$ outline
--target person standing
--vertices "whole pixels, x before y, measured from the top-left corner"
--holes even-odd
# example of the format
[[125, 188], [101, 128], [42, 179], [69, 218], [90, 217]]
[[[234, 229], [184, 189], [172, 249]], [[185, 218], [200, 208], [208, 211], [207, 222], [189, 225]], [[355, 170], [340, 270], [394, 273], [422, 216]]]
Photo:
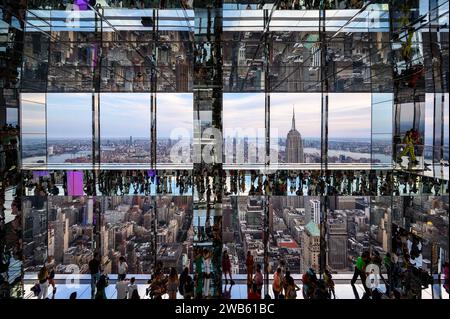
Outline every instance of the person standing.
[[211, 254], [209, 250], [204, 248], [203, 272], [204, 280], [204, 297], [209, 297], [210, 292], [211, 272]]
[[96, 290], [95, 299], [107, 299], [106, 294], [106, 288], [108, 285], [108, 279], [106, 275], [105, 274], [101, 274], [99, 278], [96, 285]]
[[125, 280], [128, 269], [128, 266], [124, 257], [122, 255], [119, 259], [118, 270], [118, 279], [121, 280]]
[[226, 249], [223, 253], [222, 258], [222, 270], [225, 277], [225, 283], [228, 284], [227, 275], [228, 274], [229, 276], [231, 285], [235, 284], [234, 283], [231, 272], [231, 263], [229, 255]]
[[91, 299], [95, 299], [94, 298], [96, 294], [96, 285], [100, 277], [101, 269], [101, 267], [98, 252], [94, 253], [93, 259], [88, 263], [88, 264], [91, 276]]
[[132, 299], [131, 298], [135, 290], [137, 291], [138, 289], [137, 285], [135, 281], [135, 277], [132, 277], [130, 280], [128, 287], [127, 286], [128, 298]]
[[178, 289], [181, 295], [184, 297], [184, 288], [189, 276], [189, 271], [188, 267], [185, 267], [180, 275], [179, 280], [179, 287]]
[[128, 287], [129, 284], [127, 280], [122, 279], [118, 279], [118, 282], [116, 283], [117, 299], [127, 299], [127, 295]]
[[258, 264], [256, 266], [256, 272], [254, 276], [253, 280], [256, 285], [256, 290], [258, 294], [262, 295], [263, 279], [263, 275], [261, 271], [261, 266], [262, 265]]
[[254, 260], [253, 256], [249, 250], [247, 253], [246, 261], [247, 277], [247, 284], [248, 286], [252, 285], [252, 281], [254, 269]]
[[184, 285], [183, 292], [184, 299], [192, 299], [194, 296], [194, 282], [191, 276], [188, 274]]
[[289, 275], [288, 277], [286, 274], [285, 280], [286, 279], [285, 299], [296, 299], [297, 297], [297, 291], [301, 289], [296, 285], [294, 280], [292, 276]]
[[46, 266], [44, 265], [40, 270], [38, 274], [38, 278], [40, 290], [38, 297], [38, 299], [47, 299], [48, 297], [48, 279], [49, 275]]
[[274, 274], [273, 279], [272, 289], [274, 294], [274, 299], [279, 299], [279, 295], [281, 294], [282, 290], [282, 278], [281, 269], [279, 266]]
[[170, 272], [167, 283], [167, 290], [169, 297], [169, 299], [176, 299], [176, 295], [178, 290], [179, 282], [178, 275], [176, 270], [173, 266], [170, 270]]

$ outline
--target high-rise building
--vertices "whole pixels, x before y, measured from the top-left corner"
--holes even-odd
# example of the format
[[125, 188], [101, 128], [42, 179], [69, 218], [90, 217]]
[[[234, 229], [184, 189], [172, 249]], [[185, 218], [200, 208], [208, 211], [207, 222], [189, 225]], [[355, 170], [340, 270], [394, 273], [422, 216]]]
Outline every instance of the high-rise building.
[[318, 225], [311, 221], [304, 227], [302, 242], [303, 246], [302, 248], [303, 252], [301, 255], [301, 272], [305, 272], [309, 268], [313, 268], [316, 272], [319, 271], [320, 242], [320, 231]]
[[64, 252], [68, 249], [69, 243], [69, 221], [66, 217], [66, 214], [62, 212], [58, 208], [57, 220], [50, 223], [50, 227], [54, 228], [54, 257], [56, 262], [62, 263], [64, 255]]
[[328, 237], [327, 257], [328, 265], [332, 270], [346, 270], [347, 266], [347, 242], [348, 238], [347, 225], [347, 219], [345, 215], [337, 214], [332, 215], [330, 214], [327, 219], [328, 229], [327, 233]]
[[286, 163], [303, 163], [304, 161], [303, 145], [303, 141], [300, 133], [296, 130], [295, 121], [295, 114], [293, 109], [292, 125], [291, 129], [288, 133], [286, 143]]
[[309, 202], [308, 209], [305, 209], [306, 217], [306, 222], [310, 222], [311, 221], [316, 224], [320, 224], [321, 218], [321, 204], [320, 200], [316, 199], [310, 199]]

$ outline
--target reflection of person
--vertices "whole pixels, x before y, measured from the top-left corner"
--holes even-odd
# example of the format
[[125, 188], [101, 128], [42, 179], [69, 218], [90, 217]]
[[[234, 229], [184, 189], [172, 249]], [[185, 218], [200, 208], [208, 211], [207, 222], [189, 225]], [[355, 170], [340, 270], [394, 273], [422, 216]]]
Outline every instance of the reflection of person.
[[410, 162], [412, 165], [416, 165], [419, 163], [416, 159], [415, 152], [415, 146], [418, 142], [418, 134], [414, 129], [410, 129], [412, 130], [407, 131], [405, 136], [404, 139], [405, 146], [403, 150], [399, 155], [397, 160], [400, 164], [402, 161], [402, 157], [407, 155], [408, 153], [410, 157]]

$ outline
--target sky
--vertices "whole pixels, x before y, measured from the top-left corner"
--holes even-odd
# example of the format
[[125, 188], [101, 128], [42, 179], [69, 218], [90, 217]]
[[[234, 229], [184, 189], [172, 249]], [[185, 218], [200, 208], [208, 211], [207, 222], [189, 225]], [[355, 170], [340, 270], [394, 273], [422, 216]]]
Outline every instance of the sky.
[[[150, 93], [101, 93], [100, 98], [101, 103], [100, 112], [100, 129], [102, 138], [132, 137], [145, 137], [150, 135]], [[91, 110], [92, 96], [88, 93], [49, 93], [47, 97], [47, 124], [48, 138], [91, 138], [92, 123], [91, 119], [92, 115]], [[192, 94], [184, 93], [158, 93], [157, 98], [157, 137], [169, 137], [173, 129], [182, 129], [175, 132], [177, 137], [184, 131], [192, 136], [193, 119], [192, 108], [193, 110]], [[45, 133], [45, 94], [22, 94], [22, 120], [25, 133]], [[27, 101], [35, 101], [43, 104], [32, 103]]]
[[[285, 138], [292, 125], [292, 111], [295, 110], [296, 128], [301, 134], [303, 138], [321, 138], [321, 93], [271, 93], [271, 138], [281, 137]], [[329, 98], [329, 138], [370, 138], [371, 130], [371, 93], [330, 93]], [[254, 93], [238, 94], [230, 93], [224, 95], [224, 115], [223, 124], [224, 128], [264, 128], [264, 93]], [[388, 133], [392, 131], [392, 99], [384, 93], [373, 100], [380, 103], [374, 105], [374, 126], [376, 133]]]
[[[369, 138], [371, 133], [371, 123], [373, 119], [374, 133], [390, 133], [392, 129], [392, 101], [389, 94], [378, 95], [373, 99], [374, 105], [373, 112], [375, 116], [371, 119], [371, 93], [329, 93], [329, 138]], [[149, 137], [150, 127], [150, 93], [102, 93], [100, 97], [101, 101], [101, 119], [100, 128], [102, 138], [133, 137]], [[319, 138], [321, 118], [321, 93], [271, 93], [271, 122], [272, 138], [285, 137], [291, 128], [292, 110], [295, 109], [296, 128], [304, 138]], [[91, 138], [91, 93], [49, 93], [47, 97], [47, 129], [49, 138]], [[238, 129], [253, 129], [256, 135], [257, 129], [264, 130], [264, 93], [223, 93], [223, 124], [225, 137], [232, 134], [229, 130]], [[186, 132], [192, 136], [193, 118], [193, 95], [189, 93], [158, 93], [157, 98], [157, 137], [169, 137], [173, 132], [174, 138]], [[24, 133], [45, 133], [45, 94], [22, 94], [22, 120]], [[28, 101], [34, 101], [39, 103], [32, 103]]]

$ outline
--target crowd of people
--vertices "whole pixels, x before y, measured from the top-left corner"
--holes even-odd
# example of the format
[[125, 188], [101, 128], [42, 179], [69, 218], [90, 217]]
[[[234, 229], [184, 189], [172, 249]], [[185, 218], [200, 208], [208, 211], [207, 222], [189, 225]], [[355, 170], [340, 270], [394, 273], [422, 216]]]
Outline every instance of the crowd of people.
[[[413, 173], [394, 173], [387, 171], [364, 170], [358, 171], [347, 171], [343, 170], [327, 171], [323, 174], [318, 171], [310, 170], [292, 171], [279, 171], [273, 174], [264, 174], [256, 170], [244, 171], [231, 170], [220, 173], [217, 169], [210, 171], [205, 169], [194, 176], [188, 170], [164, 171], [101, 171], [96, 178], [88, 171], [84, 171], [84, 193], [89, 196], [98, 195], [114, 196], [119, 195], [146, 195], [160, 194], [189, 195], [192, 189], [197, 195], [199, 201], [213, 204], [221, 201], [222, 196], [230, 196], [248, 193], [249, 196], [265, 195], [284, 196], [288, 195], [305, 196], [370, 196], [431, 195], [438, 196], [448, 194], [449, 181], [420, 175]], [[31, 172], [25, 172], [24, 179], [26, 190], [35, 194], [42, 193], [51, 196], [67, 196], [67, 178], [63, 171], [56, 171], [35, 178]], [[151, 188], [151, 184], [155, 184], [153, 192]]]
[[[356, 299], [360, 299], [356, 284], [360, 279], [363, 290], [362, 299], [422, 299], [421, 291], [433, 283], [432, 277], [422, 267], [422, 245], [420, 239], [402, 234], [397, 248], [398, 252], [386, 253], [383, 257], [376, 251], [364, 251], [355, 261], [354, 272], [350, 282]], [[217, 278], [217, 263], [210, 249], [198, 247], [193, 251], [193, 272], [186, 266], [179, 275], [175, 267], [165, 269], [162, 262], [157, 263], [155, 270], [148, 281], [145, 296], [151, 299], [162, 299], [166, 293], [169, 299], [175, 299], [179, 296], [185, 299], [213, 298], [218, 296], [218, 285], [222, 285], [222, 280]], [[302, 275], [300, 285], [296, 283], [285, 263], [281, 259], [273, 275], [271, 288], [274, 299], [297, 299], [300, 289], [303, 299], [336, 299], [335, 286], [332, 273], [326, 267], [319, 279], [314, 269], [310, 268]], [[263, 296], [264, 277], [261, 264], [255, 262], [252, 254], [248, 250], [245, 263], [246, 273], [247, 299], [272, 299], [267, 290]], [[49, 256], [37, 275], [38, 282], [30, 289], [38, 299], [47, 299], [49, 295], [49, 289], [52, 288], [51, 299], [55, 298], [57, 288], [55, 284], [55, 267], [53, 258]], [[116, 299], [140, 299], [145, 297], [140, 295], [137, 282], [135, 277], [127, 278], [128, 266], [124, 257], [120, 257], [118, 264], [118, 275], [115, 285]], [[91, 278], [91, 299], [107, 299], [106, 288], [109, 284], [109, 276], [103, 271], [99, 254], [95, 253], [88, 265]], [[221, 264], [224, 287], [220, 298], [231, 298], [231, 289], [235, 284], [232, 273], [230, 256], [226, 250], [222, 253]], [[442, 273], [444, 277], [443, 288], [449, 293], [449, 265], [446, 261], [442, 266]], [[76, 299], [76, 291], [71, 297]]]

